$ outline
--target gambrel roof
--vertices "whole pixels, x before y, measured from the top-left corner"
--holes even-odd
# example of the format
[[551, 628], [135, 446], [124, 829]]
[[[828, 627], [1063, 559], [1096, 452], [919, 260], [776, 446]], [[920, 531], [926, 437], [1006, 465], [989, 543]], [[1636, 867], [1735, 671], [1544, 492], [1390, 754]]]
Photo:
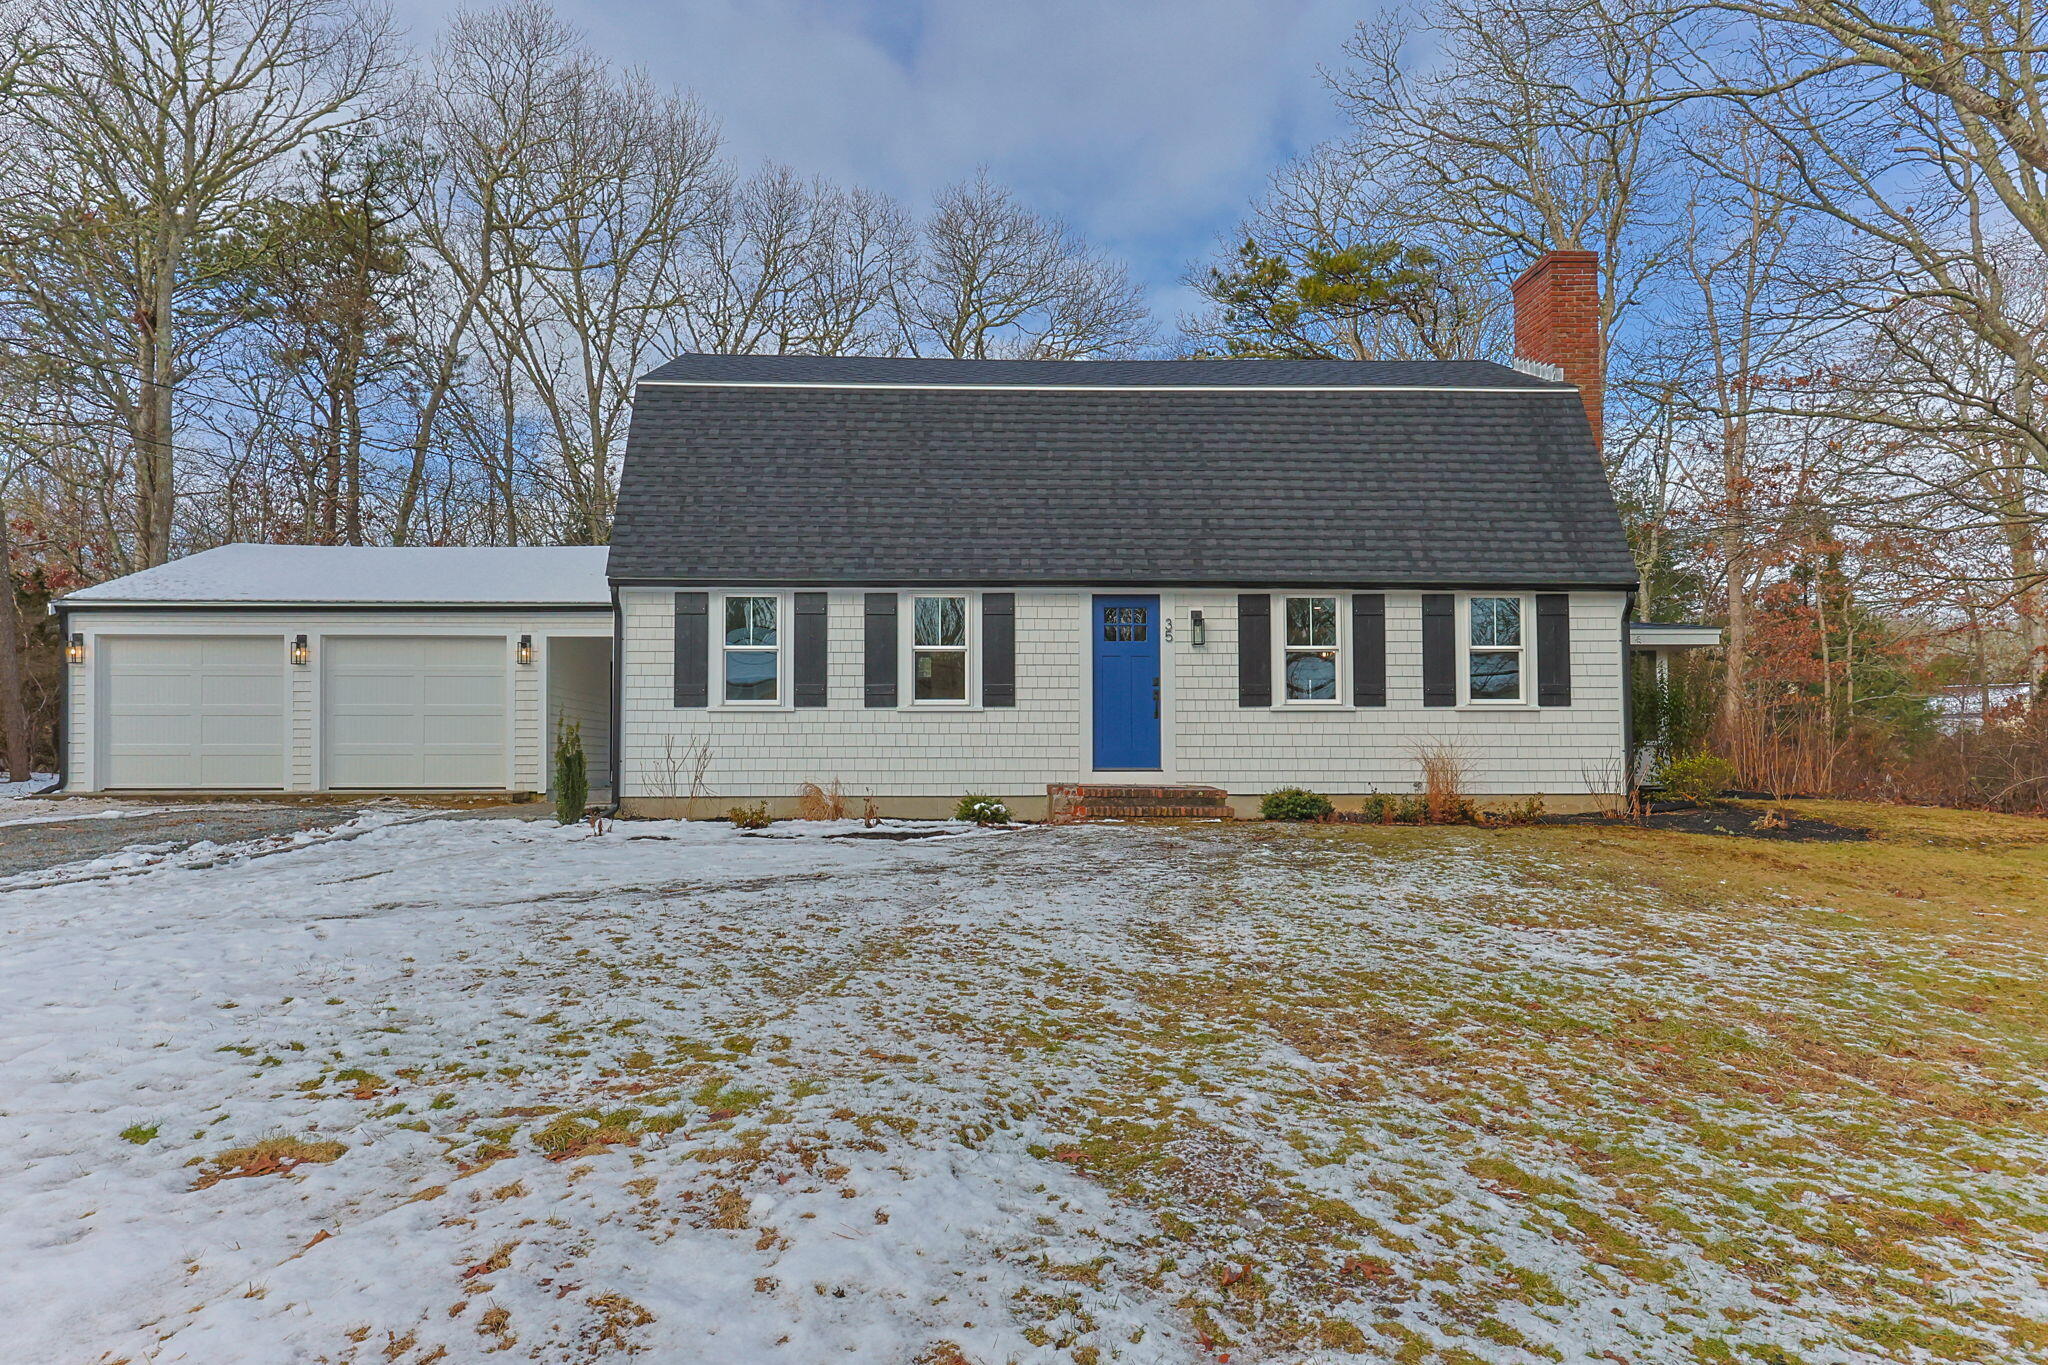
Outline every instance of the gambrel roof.
[[1632, 587], [1636, 572], [1576, 388], [1488, 362], [1083, 361], [1059, 362], [688, 355], [645, 376], [637, 393], [608, 570], [614, 581], [718, 584], [1532, 586]]

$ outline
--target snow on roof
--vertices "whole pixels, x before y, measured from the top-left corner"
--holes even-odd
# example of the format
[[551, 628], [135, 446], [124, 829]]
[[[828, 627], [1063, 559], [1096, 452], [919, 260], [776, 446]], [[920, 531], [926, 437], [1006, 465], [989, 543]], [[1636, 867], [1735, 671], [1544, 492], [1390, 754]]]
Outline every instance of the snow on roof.
[[381, 547], [230, 544], [87, 588], [63, 597], [63, 605], [276, 604], [404, 604], [609, 605], [606, 547]]

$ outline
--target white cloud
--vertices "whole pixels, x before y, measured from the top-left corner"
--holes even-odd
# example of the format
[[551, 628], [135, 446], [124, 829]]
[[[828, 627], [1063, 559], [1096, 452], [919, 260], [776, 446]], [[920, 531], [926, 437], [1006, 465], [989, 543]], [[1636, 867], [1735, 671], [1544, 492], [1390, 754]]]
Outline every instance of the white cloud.
[[[1183, 301], [1176, 278], [1238, 214], [1275, 164], [1335, 130], [1337, 119], [1315, 67], [1335, 60], [1361, 8], [1338, 0], [689, 0], [674, 4], [586, 2], [559, 4], [562, 14], [587, 27], [600, 50], [695, 92], [723, 122], [729, 151], [744, 164], [777, 159], [802, 171], [870, 185], [916, 201], [983, 164], [1037, 207], [1061, 214], [1091, 238], [1130, 260], [1167, 317]], [[416, 0], [404, 9], [424, 44], [445, 7], [434, 0]]]

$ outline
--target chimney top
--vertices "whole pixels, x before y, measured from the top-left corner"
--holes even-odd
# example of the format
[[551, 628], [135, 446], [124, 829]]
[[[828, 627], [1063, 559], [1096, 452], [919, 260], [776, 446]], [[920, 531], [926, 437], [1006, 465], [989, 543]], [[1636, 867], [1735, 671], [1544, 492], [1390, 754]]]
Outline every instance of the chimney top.
[[1561, 378], [1579, 389], [1597, 447], [1604, 441], [1603, 420], [1605, 355], [1601, 323], [1597, 254], [1581, 250], [1551, 250], [1538, 257], [1513, 283], [1515, 360], [1553, 368]]

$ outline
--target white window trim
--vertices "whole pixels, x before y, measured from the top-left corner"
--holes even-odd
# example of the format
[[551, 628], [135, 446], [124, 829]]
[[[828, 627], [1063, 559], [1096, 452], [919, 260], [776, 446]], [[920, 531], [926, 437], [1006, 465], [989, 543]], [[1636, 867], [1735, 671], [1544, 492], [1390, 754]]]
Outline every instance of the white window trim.
[[[1352, 710], [1350, 684], [1352, 655], [1350, 594], [1315, 590], [1297, 590], [1273, 593], [1269, 616], [1272, 623], [1273, 655], [1274, 709]], [[1325, 699], [1292, 698], [1287, 695], [1286, 659], [1291, 647], [1287, 644], [1287, 601], [1294, 598], [1325, 598], [1333, 601], [1335, 613], [1337, 664], [1333, 698]], [[1292, 647], [1296, 650], [1317, 647]]]
[[[899, 594], [898, 610], [899, 628], [899, 706], [922, 710], [970, 711], [982, 709], [981, 628], [981, 593], [974, 591], [949, 589], [908, 590]], [[921, 652], [915, 644], [914, 600], [926, 597], [949, 597], [965, 599], [966, 615], [965, 653], [966, 695], [960, 699], [917, 699], [916, 694], [915, 656]]]
[[[793, 709], [793, 686], [790, 672], [793, 617], [793, 596], [788, 593], [769, 590], [732, 589], [714, 594], [713, 616], [710, 621], [710, 679], [715, 697], [712, 708], [752, 711]], [[776, 645], [771, 648], [776, 657], [776, 699], [770, 700], [727, 699], [725, 666], [728, 647], [725, 642], [726, 603], [732, 598], [772, 597], [776, 602]], [[732, 647], [735, 652], [772, 652], [766, 647]]]
[[[1456, 627], [1458, 634], [1458, 694], [1460, 707], [1490, 710], [1518, 710], [1534, 708], [1535, 653], [1533, 598], [1531, 594], [1505, 591], [1487, 591], [1459, 594]], [[1520, 646], [1514, 648], [1520, 659], [1520, 695], [1514, 699], [1474, 698], [1471, 694], [1471, 657], [1475, 650], [1471, 640], [1471, 604], [1473, 599], [1513, 598], [1518, 602], [1521, 620]], [[1479, 652], [1509, 652], [1508, 647], [1479, 647]]]

